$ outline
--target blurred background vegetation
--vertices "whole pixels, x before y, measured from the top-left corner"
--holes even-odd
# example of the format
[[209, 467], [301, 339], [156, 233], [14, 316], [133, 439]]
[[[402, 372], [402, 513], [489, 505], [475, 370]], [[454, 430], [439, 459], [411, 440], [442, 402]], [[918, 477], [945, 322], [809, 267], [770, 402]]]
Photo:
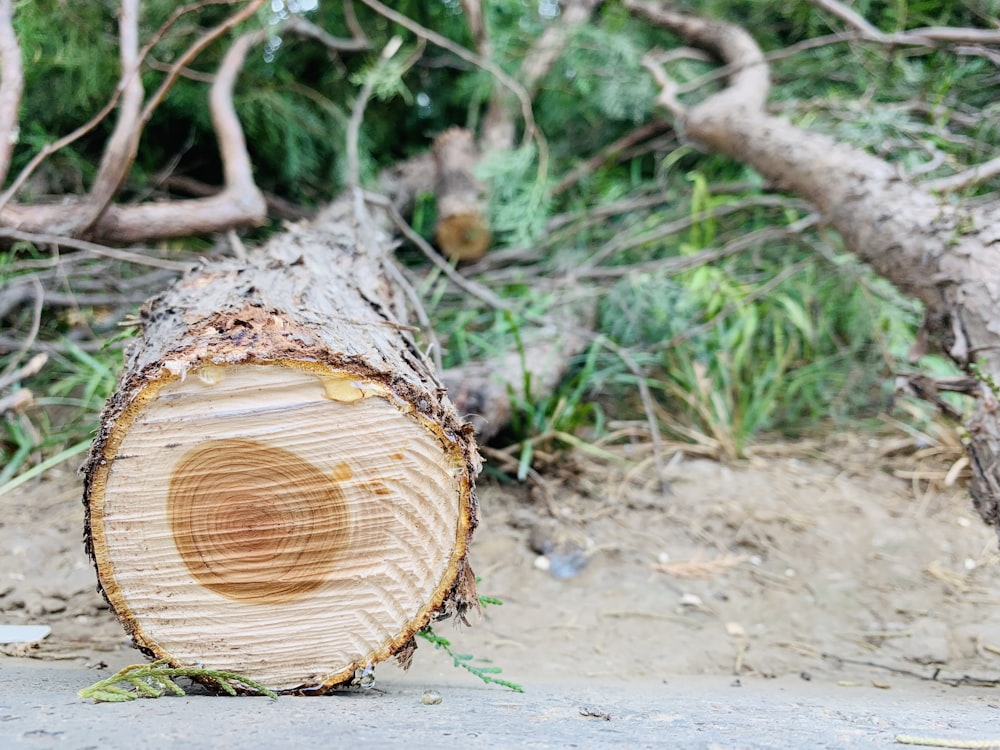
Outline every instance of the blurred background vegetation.
[[[913, 363], [907, 357], [921, 320], [921, 309], [844, 252], [836, 235], [808, 221], [810, 206], [770, 190], [753, 171], [726, 159], [701, 153], [668, 125], [565, 182], [580, 162], [656, 118], [654, 84], [640, 62], [647, 50], [678, 47], [678, 40], [633, 18], [617, 2], [607, 2], [573, 37], [534, 98], [534, 114], [551, 151], [547, 171], [539, 172], [536, 150], [526, 147], [484, 162], [480, 175], [490, 186], [495, 247], [485, 262], [465, 271], [512, 303], [514, 312], [492, 309], [454, 288], [413, 249], [403, 246], [398, 255], [414, 276], [449, 366], [515, 346], [524, 330], [570, 296], [597, 303], [596, 337], [556, 393], [525, 398], [504, 440], [520, 445], [600, 440], [647, 419], [635, 386], [643, 379], [665, 438], [696, 443], [722, 458], [741, 457], [754, 442], [872, 427], [901, 403], [893, 396], [893, 376], [903, 372], [947, 372], [944, 359], [929, 353]], [[799, 124], [871, 150], [913, 174], [945, 175], [994, 156], [1000, 137], [1000, 68], [997, 61], [952, 48], [898, 47], [845, 39], [773, 58], [771, 108]], [[34, 407], [4, 415], [0, 435], [0, 487], [84, 449], [121, 362], [120, 322], [134, 314], [140, 300], [169, 283], [173, 272], [93, 259], [68, 266], [54, 263], [52, 248], [21, 242], [0, 249], [0, 372], [11, 371], [35, 350], [51, 357], [43, 371], [24, 383], [35, 395]], [[342, 2], [275, 0], [254, 21], [275, 31], [268, 44], [251, 55], [240, 78], [236, 101], [262, 190], [305, 212], [334, 197], [343, 185], [345, 129], [352, 104], [388, 39], [398, 33], [412, 51], [415, 37], [359, 4], [357, 18], [372, 42], [371, 52], [334, 54], [318, 43], [281, 35], [281, 17], [298, 12], [336, 36], [348, 36]], [[89, 119], [109, 99], [118, 81], [116, 3], [108, 1], [38, 0], [18, 5], [15, 19], [27, 72], [13, 175], [41, 148]], [[361, 137], [363, 177], [425, 149], [449, 125], [478, 126], [493, 87], [490, 75], [431, 45], [416, 66], [381, 86], [366, 112]], [[182, 77], [149, 122], [123, 200], [146, 200], [178, 193], [177, 176], [217, 186], [222, 176], [206, 103], [207, 83]], [[841, 23], [805, 0], [706, 1], [696, 10], [743, 24], [770, 53], [844, 29]], [[885, 33], [933, 25], [992, 27], [1000, 13], [998, 0], [861, 2], [851, 6]], [[514, 75], [526, 49], [559, 14], [555, 0], [491, 0], [484, 3], [496, 62]], [[46, 161], [21, 194], [24, 200], [51, 201], [90, 185], [114, 118]], [[232, 12], [228, 5], [208, 5], [176, 26], [155, 46], [143, 76], [148, 91], [162, 80], [163, 70], [202, 30]], [[473, 44], [458, 0], [399, 0], [393, 9], [467, 47]], [[679, 55], [666, 65], [696, 100], [722, 84], [700, 78], [718, 67], [710, 61]], [[211, 237], [156, 245], [162, 257], [189, 259], [218, 252]], [[177, 7], [175, 2], [150, 0], [143, 5], [143, 40]], [[419, 201], [412, 223], [429, 238], [433, 228], [433, 199]], [[211, 74], [227, 45], [220, 41], [191, 66]], [[716, 262], [685, 267], [677, 260], [711, 249], [722, 249]], [[47, 291], [44, 309], [31, 294], [5, 305], [29, 280]], [[996, 179], [959, 198], [993, 201], [1000, 184]], [[910, 404], [904, 417], [917, 428], [932, 413]], [[249, 244], [281, 228], [277, 220], [244, 238]]]

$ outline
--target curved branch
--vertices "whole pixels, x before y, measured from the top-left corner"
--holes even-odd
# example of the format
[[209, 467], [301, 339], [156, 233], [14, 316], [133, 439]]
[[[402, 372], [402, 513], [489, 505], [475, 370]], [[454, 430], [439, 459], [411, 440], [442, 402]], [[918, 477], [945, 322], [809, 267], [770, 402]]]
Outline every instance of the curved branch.
[[89, 193], [91, 211], [83, 220], [80, 232], [85, 233], [101, 215], [117, 193], [130, 167], [138, 146], [141, 130], [138, 126], [138, 120], [143, 102], [144, 91], [139, 70], [140, 61], [138, 49], [139, 0], [123, 0], [119, 13], [119, 39], [121, 68], [119, 117], [114, 130], [106, 145], [97, 175]]
[[267, 38], [266, 32], [262, 30], [245, 33], [234, 42], [224, 57], [210, 91], [209, 101], [213, 125], [218, 139], [224, 170], [225, 188], [222, 195], [229, 193], [229, 197], [247, 201], [247, 206], [257, 204], [261, 212], [265, 211], [263, 197], [254, 182], [252, 167], [243, 130], [233, 104], [233, 94], [236, 80], [250, 48]]
[[349, 39], [334, 37], [315, 24], [297, 15], [294, 15], [285, 22], [284, 31], [294, 34], [303, 38], [311, 39], [319, 42], [332, 52], [363, 51], [371, 49], [370, 42], [360, 29], [352, 30], [353, 36]]
[[[250, 48], [266, 38], [266, 31], [260, 30], [246, 33], [237, 39], [226, 52], [210, 91], [209, 104], [223, 164], [225, 186], [222, 192], [206, 198], [127, 205], [108, 204], [86, 232], [90, 238], [116, 242], [135, 242], [153, 237], [162, 238], [182, 237], [262, 224], [266, 217], [266, 202], [253, 177], [252, 167], [243, 132], [232, 102], [235, 82]], [[83, 223], [93, 213], [94, 205], [89, 197], [75, 203], [54, 205], [25, 205], [10, 204], [0, 210], [0, 223], [25, 231], [72, 235], [78, 234]], [[245, 17], [249, 9], [258, 7], [264, 0], [256, 0], [238, 13], [233, 15], [205, 36], [219, 35]], [[162, 84], [139, 116], [139, 130], [167, 90]], [[138, 130], [130, 144], [132, 148], [124, 171], [118, 171], [123, 177], [134, 158], [138, 138]], [[187, 53], [174, 66], [173, 80], [190, 58]], [[188, 51], [203, 48], [206, 37], [201, 37]]]
[[20, 45], [13, 28], [13, 0], [0, 0], [0, 186], [6, 179], [14, 146], [18, 140], [19, 118], [19, 111], [23, 89], [23, 71]]
[[[0, 196], [0, 213], [4, 209], [39, 165], [48, 157], [83, 137], [99, 124], [115, 109], [124, 90], [121, 82], [110, 99], [91, 119], [70, 133], [40, 149], [18, 175], [12, 183]], [[206, 6], [224, 4], [232, 4], [240, 0], [201, 0], [175, 10], [150, 39], [139, 54], [140, 63], [146, 58], [153, 47], [178, 20], [185, 15]], [[10, 48], [4, 45], [5, 50]]]
[[769, 89], [768, 66], [758, 45], [746, 31], [735, 25], [681, 14], [643, 0], [624, 0], [625, 7], [658, 25], [669, 28], [693, 44], [712, 51], [733, 70], [726, 88], [693, 106], [676, 111], [687, 135], [709, 149], [750, 165], [776, 187], [794, 192], [816, 205], [822, 216], [842, 234], [847, 244], [880, 273], [934, 310], [943, 307], [936, 260], [945, 252], [954, 233], [954, 217], [945, 217], [946, 210], [935, 196], [908, 183], [894, 166], [860, 149], [836, 141], [824, 135], [803, 130], [782, 119], [768, 115], [764, 109]]

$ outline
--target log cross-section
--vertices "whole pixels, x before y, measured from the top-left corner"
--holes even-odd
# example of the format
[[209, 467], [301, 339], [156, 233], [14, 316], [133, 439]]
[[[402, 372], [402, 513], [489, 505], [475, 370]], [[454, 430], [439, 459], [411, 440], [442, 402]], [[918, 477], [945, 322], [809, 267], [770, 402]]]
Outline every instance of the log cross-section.
[[321, 692], [350, 680], [357, 671], [394, 655], [405, 661], [416, 632], [433, 618], [463, 614], [478, 605], [467, 545], [478, 519], [473, 480], [481, 465], [470, 427], [460, 420], [438, 380], [395, 315], [395, 299], [378, 255], [359, 248], [352, 222], [329, 216], [312, 226], [293, 227], [243, 262], [225, 261], [197, 269], [142, 309], [142, 335], [134, 344], [117, 391], [108, 404], [86, 468], [87, 540], [104, 594], [139, 649], [172, 663], [233, 671], [283, 692]]

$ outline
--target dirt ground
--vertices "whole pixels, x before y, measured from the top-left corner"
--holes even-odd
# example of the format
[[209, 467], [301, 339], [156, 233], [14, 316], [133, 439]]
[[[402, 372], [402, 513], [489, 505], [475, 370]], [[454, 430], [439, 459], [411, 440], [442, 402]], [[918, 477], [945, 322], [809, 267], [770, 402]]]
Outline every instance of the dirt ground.
[[[1000, 561], [995, 534], [972, 511], [954, 451], [901, 439], [846, 435], [817, 446], [785, 445], [758, 449], [754, 458], [731, 466], [676, 451], [664, 467], [670, 490], [665, 492], [644, 450], [617, 450], [621, 463], [580, 454], [560, 457], [527, 486], [484, 479], [480, 488], [483, 521], [472, 553], [482, 592], [502, 599], [475, 629], [436, 628], [458, 649], [502, 666], [505, 677], [529, 686], [534, 681], [578, 683], [672, 681], [685, 675], [731, 675], [734, 680], [789, 675], [843, 686], [911, 686], [933, 677], [970, 683], [1000, 679]], [[36, 647], [0, 646], [7, 656], [104, 666], [141, 661], [95, 590], [93, 572], [82, 548], [81, 484], [70, 465], [0, 500], [0, 624], [48, 624], [53, 633]], [[445, 660], [425, 643], [416, 660]]]

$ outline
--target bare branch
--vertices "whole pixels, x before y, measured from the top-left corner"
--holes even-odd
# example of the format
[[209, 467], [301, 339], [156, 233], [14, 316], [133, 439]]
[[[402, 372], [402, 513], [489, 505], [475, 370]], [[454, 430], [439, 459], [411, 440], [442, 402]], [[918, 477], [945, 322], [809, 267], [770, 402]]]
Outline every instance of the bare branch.
[[356, 34], [350, 39], [345, 39], [332, 36], [323, 29], [298, 15], [294, 15], [285, 23], [284, 31], [319, 42], [333, 52], [364, 51], [370, 49], [371, 45], [368, 39], [361, 33], [359, 37], [360, 28], [351, 30]]
[[959, 173], [946, 177], [925, 181], [921, 185], [924, 189], [934, 192], [956, 192], [977, 186], [995, 177], [1000, 174], [1000, 157], [995, 158]]
[[31, 358], [26, 364], [3, 374], [0, 378], [0, 391], [15, 382], [32, 376], [40, 372], [48, 360], [48, 355], [44, 353], [40, 353]]
[[[91, 131], [109, 114], [114, 110], [123, 92], [123, 88], [119, 86], [106, 104], [88, 121], [67, 135], [43, 147], [21, 171], [13, 182], [0, 196], [0, 214], [37, 167], [49, 156], [71, 144]], [[222, 4], [232, 4], [240, 0], [202, 0], [177, 9], [161, 26], [143, 48], [139, 55], [139, 62], [143, 61], [152, 48], [173, 25], [178, 20], [186, 14], [206, 6]]]
[[[224, 57], [210, 92], [209, 101], [213, 124], [218, 138], [226, 185], [222, 192], [211, 197], [180, 202], [173, 201], [123, 206], [109, 203], [89, 229], [88, 235], [111, 241], [130, 242], [145, 239], [154, 234], [158, 237], [178, 237], [261, 224], [266, 217], [266, 203], [253, 178], [252, 167], [243, 132], [232, 102], [235, 81], [250, 48], [267, 36], [265, 31], [247, 32], [233, 43]], [[92, 214], [93, 207], [87, 199], [74, 204], [21, 206], [7, 205], [0, 214], [3, 223], [23, 230], [71, 234], [79, 232], [82, 220]], [[245, 18], [264, 1], [256, 0], [199, 38], [173, 67], [173, 72], [146, 105], [139, 117], [139, 132], [169, 87], [193, 56], [207, 45], [209, 39], [216, 38]], [[119, 172], [124, 176], [134, 159], [138, 138], [136, 133], [124, 170]], [[49, 151], [66, 144], [68, 137], [55, 143]], [[111, 102], [117, 101], [121, 88]], [[97, 118], [87, 125], [96, 125]]]
[[460, 58], [490, 73], [517, 98], [521, 106], [521, 113], [525, 123], [524, 142], [534, 140], [538, 149], [539, 173], [542, 178], [547, 173], [548, 163], [548, 147], [543, 135], [535, 122], [530, 94], [519, 82], [509, 75], [491, 60], [485, 59], [440, 34], [417, 23], [408, 17], [390, 8], [377, 0], [360, 0], [366, 5], [389, 20], [405, 28], [421, 38], [454, 54]]
[[462, 0], [461, 4], [477, 52], [485, 59], [492, 59], [492, 46], [487, 33], [482, 8], [481, 0]]
[[813, 4], [838, 18], [850, 27], [856, 30], [866, 37], [874, 40], [883, 41], [887, 36], [863, 17], [852, 9], [837, 0], [812, 0]]
[[189, 271], [193, 262], [176, 261], [144, 255], [126, 250], [108, 247], [87, 241], [51, 234], [27, 232], [0, 226], [0, 238], [29, 242], [38, 245], [54, 245], [68, 247], [87, 252], [93, 255], [106, 257], [130, 263], [174, 271]]
[[141, 130], [138, 126], [144, 91], [139, 71], [138, 36], [139, 12], [139, 0], [123, 0], [119, 12], [119, 38], [121, 69], [119, 115], [115, 128], [106, 145], [98, 172], [90, 191], [91, 212], [83, 219], [80, 230], [85, 233], [101, 215], [117, 193], [130, 167], [136, 151]]
[[837, 17], [859, 33], [865, 39], [891, 45], [919, 45], [934, 46], [938, 43], [985, 45], [993, 45], [1000, 44], [1000, 30], [957, 27], [922, 27], [890, 34], [884, 33], [852, 9], [838, 0], [812, 0], [813, 4]]
[[[156, 178], [157, 186], [192, 196], [203, 197], [218, 195], [223, 189], [216, 185], [210, 185], [188, 176], [173, 174], [162, 175]], [[312, 218], [316, 211], [298, 204], [271, 193], [263, 192], [267, 207], [268, 215], [279, 220], [292, 221], [298, 221]]]
[[465, 278], [448, 263], [431, 245], [412, 229], [392, 203], [375, 193], [365, 193], [365, 199], [374, 205], [382, 207], [401, 233], [416, 246], [435, 267], [458, 288], [467, 294], [498, 310], [512, 311], [512, 306], [485, 286], [473, 280]]
[[170, 72], [144, 107], [140, 116], [140, 129], [145, 126], [158, 106], [186, 67], [206, 48], [217, 39], [253, 15], [263, 5], [266, 0], [251, 0], [247, 6], [201, 36], [186, 50], [178, 58], [174, 63]]
[[[570, 0], [565, 3], [560, 16], [548, 26], [522, 60], [519, 71], [518, 78], [529, 96], [533, 96], [540, 83], [558, 58], [574, 29], [588, 21], [600, 0]], [[486, 114], [483, 121], [481, 142], [484, 150], [495, 149], [510, 150], [514, 141], [514, 102], [507, 91], [494, 91]], [[481, 48], [481, 54], [492, 49], [487, 39]]]
[[20, 45], [13, 28], [13, 0], [0, 0], [0, 186], [6, 179], [14, 146], [18, 140], [19, 118], [19, 111], [23, 89], [23, 72]]
[[355, 10], [353, 0], [343, 0], [342, 4], [343, 8], [345, 23], [350, 31], [353, 38], [364, 41], [370, 46], [366, 36], [358, 21]]
[[672, 127], [671, 123], [661, 118], [655, 118], [608, 145], [598, 153], [585, 160], [571, 169], [555, 184], [551, 190], [552, 195], [559, 195], [604, 165], [619, 158], [621, 154], [635, 145], [670, 131]]
[[263, 197], [254, 182], [252, 164], [247, 149], [243, 130], [233, 104], [233, 95], [236, 79], [242, 67], [249, 49], [266, 38], [266, 32], [261, 30], [246, 33], [237, 39], [228, 50], [221, 64], [209, 96], [213, 125], [218, 137], [226, 187], [222, 194], [228, 198], [242, 203], [249, 213], [253, 211], [262, 214], [266, 210]]

